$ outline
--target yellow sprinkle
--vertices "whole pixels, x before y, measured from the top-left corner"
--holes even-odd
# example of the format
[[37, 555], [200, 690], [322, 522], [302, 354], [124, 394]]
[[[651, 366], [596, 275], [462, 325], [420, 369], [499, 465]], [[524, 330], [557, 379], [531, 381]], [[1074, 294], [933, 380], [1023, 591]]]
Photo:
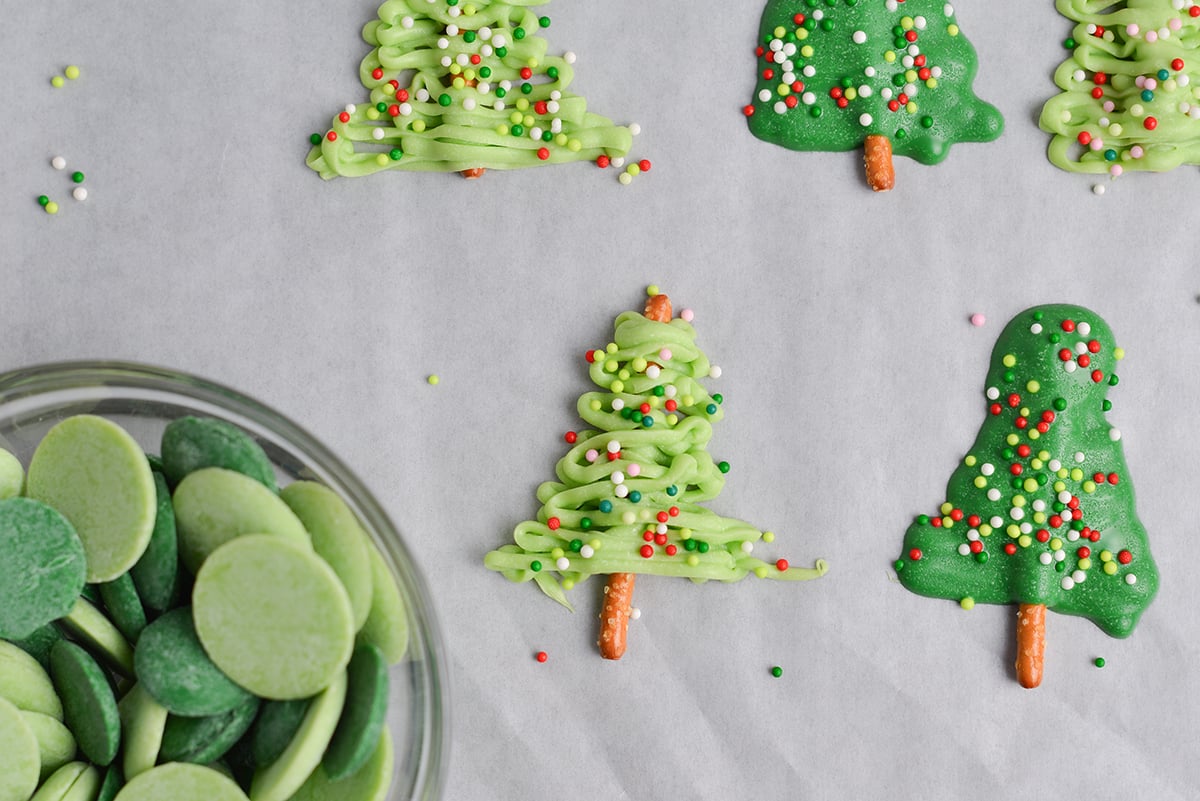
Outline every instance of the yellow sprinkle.
[[80, 71], [78, 67], [74, 65], [68, 65], [65, 70], [65, 74], [66, 78], [73, 80], [77, 79], [80, 75]]
[[773, 531], [763, 531], [762, 540], [766, 543], [772, 543], [775, 539], [775, 535]]
[[1015, 366], [1016, 362], [1016, 357], [1011, 354], [1006, 354], [1002, 359], [1002, 364], [1006, 367], [1011, 367]]
[[[440, 377], [436, 374], [432, 374], [427, 377], [427, 383], [431, 385], [437, 385], [440, 381]], [[386, 159], [386, 154], [380, 154], [385, 156]]]
[[975, 600], [971, 597], [966, 597], [960, 600], [960, 607], [965, 610], [970, 611], [975, 605]]

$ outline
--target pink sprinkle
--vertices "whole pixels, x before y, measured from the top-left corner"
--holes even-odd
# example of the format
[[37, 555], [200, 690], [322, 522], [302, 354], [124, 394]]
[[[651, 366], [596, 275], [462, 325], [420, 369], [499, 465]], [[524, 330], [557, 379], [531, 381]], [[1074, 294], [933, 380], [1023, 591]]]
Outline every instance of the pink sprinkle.
[[980, 313], [971, 314], [970, 321], [971, 325], [978, 327], [982, 327], [986, 322], [986, 318], [984, 314]]
[[594, 449], [590, 449], [585, 453], [585, 457], [588, 462], [595, 462], [598, 457], [598, 452]]
[[659, 353], [659, 357], [666, 362], [672, 358], [672, 354], [671, 350], [667, 348], [662, 348]]
[[637, 477], [640, 473], [640, 465], [636, 463], [630, 463], [626, 469], [626, 473], [631, 477]]
[[690, 308], [686, 308], [680, 311], [680, 318], [686, 322], [692, 322], [694, 318], [694, 312]]

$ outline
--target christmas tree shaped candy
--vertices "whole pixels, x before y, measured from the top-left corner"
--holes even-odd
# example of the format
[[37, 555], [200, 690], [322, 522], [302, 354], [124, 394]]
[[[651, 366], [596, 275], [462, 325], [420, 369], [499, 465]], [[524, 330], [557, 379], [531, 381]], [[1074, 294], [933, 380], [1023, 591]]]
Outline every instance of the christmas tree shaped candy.
[[1124, 0], [1114, 3], [1091, 0], [1057, 0], [1058, 11], [1076, 23], [1069, 43], [1073, 48], [1070, 56], [1057, 69], [1053, 80], [1062, 92], [1044, 105], [1039, 126], [1053, 135], [1048, 152], [1049, 161], [1067, 171], [1118, 176], [1125, 170], [1166, 171], [1182, 164], [1200, 164], [1200, 107], [1193, 75], [1200, 63], [1200, 7], [1187, 0]]
[[384, 170], [458, 171], [475, 178], [486, 169], [506, 169], [593, 159], [603, 166], [627, 154], [635, 127], [617, 127], [609, 119], [587, 111], [585, 99], [570, 92], [574, 55], [547, 56], [548, 42], [537, 34], [551, 22], [530, 10], [546, 0], [386, 0], [362, 34], [373, 50], [361, 62], [360, 77], [370, 101], [348, 106], [337, 115], [325, 135], [314, 134], [307, 163], [324, 178], [364, 175]]
[[1019, 605], [1017, 674], [1022, 686], [1035, 687], [1041, 680], [1045, 609], [1087, 617], [1113, 637], [1128, 637], [1158, 588], [1158, 576], [1144, 529], [1136, 514], [1133, 488], [1123, 454], [1119, 430], [1107, 422], [1107, 391], [1118, 383], [1114, 368], [1123, 355], [1106, 323], [1086, 308], [1049, 304], [1022, 312], [1004, 329], [993, 352], [986, 388], [987, 415], [973, 446], [950, 478], [944, 503], [935, 515], [920, 515], [906, 532], [903, 556], [894, 564], [902, 585], [919, 594], [961, 601], [968, 608], [976, 602]]
[[571, 609], [565, 592], [595, 573], [608, 576], [599, 643], [603, 657], [615, 659], [622, 655], [635, 573], [734, 582], [752, 573], [759, 578], [806, 580], [823, 575], [827, 566], [819, 559], [813, 568], [794, 568], [783, 559], [767, 563], [753, 554], [760, 543], [773, 541], [773, 536], [739, 520], [719, 516], [700, 504], [716, 497], [723, 488], [729, 464], [713, 461], [707, 450], [713, 424], [722, 419], [722, 396], [709, 394], [701, 382], [720, 374], [695, 343], [696, 333], [687, 310], [674, 319], [668, 297], [654, 293], [643, 314], [628, 311], [617, 318], [613, 343], [587, 353], [590, 376], [599, 389], [580, 396], [577, 411], [590, 428], [565, 435], [571, 450], [557, 463], [557, 480], [541, 484], [536, 494], [542, 505], [537, 518], [517, 525], [512, 543], [486, 555], [485, 564], [515, 582], [535, 581], [544, 593]]
[[943, 0], [769, 0], [762, 15], [758, 48], [758, 79], [753, 102], [744, 108], [752, 134], [764, 140], [798, 151], [845, 151], [864, 147], [868, 184], [877, 192], [893, 188], [892, 152], [929, 164], [942, 162], [954, 141], [994, 141], [1002, 132], [1003, 120], [997, 109], [975, 97], [972, 87], [977, 68], [976, 52], [957, 26], [951, 6]]

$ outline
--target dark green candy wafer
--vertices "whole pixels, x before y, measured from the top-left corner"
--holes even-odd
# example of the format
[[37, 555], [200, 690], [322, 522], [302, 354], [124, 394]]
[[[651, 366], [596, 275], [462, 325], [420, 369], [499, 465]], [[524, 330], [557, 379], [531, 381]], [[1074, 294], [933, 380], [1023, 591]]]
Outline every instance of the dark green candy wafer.
[[95, 660], [82, 647], [63, 639], [52, 648], [50, 657], [52, 682], [63, 703], [65, 723], [74, 736], [80, 751], [95, 765], [107, 766], [114, 760], [120, 744], [121, 726], [116, 699], [107, 677]]
[[124, 779], [121, 771], [118, 765], [114, 762], [108, 769], [100, 788], [96, 801], [113, 801], [121, 789], [124, 785]]
[[110, 619], [123, 636], [132, 644], [136, 643], [147, 624], [147, 618], [131, 575], [127, 573], [113, 581], [97, 585], [97, 589]]
[[199, 764], [207, 764], [222, 758], [241, 738], [253, 723], [259, 708], [259, 699], [253, 696], [226, 714], [199, 718], [186, 718], [172, 715], [167, 720], [159, 755], [159, 762], [187, 762]]
[[282, 754], [294, 737], [302, 722], [309, 706], [310, 699], [299, 699], [286, 701], [269, 701], [263, 704], [258, 718], [250, 735], [250, 749], [254, 764], [260, 767], [264, 767], [276, 761]]
[[142, 634], [134, 655], [135, 672], [146, 691], [173, 714], [186, 717], [200, 717], [224, 714], [245, 703], [252, 695], [232, 681], [214, 665], [205, 652], [196, 634], [190, 607], [180, 607], [162, 616], [148, 626]]
[[15, 639], [27, 637], [43, 626], [70, 613], [84, 585], [87, 567], [84, 548], [72, 525], [62, 514], [41, 501], [18, 497], [0, 501], [0, 638]]
[[169, 489], [164, 474], [153, 472], [157, 498], [155, 524], [148, 547], [142, 556], [130, 571], [139, 595], [146, 609], [159, 614], [170, 608], [175, 595], [177, 577], [179, 572], [177, 535], [174, 512]]
[[335, 782], [357, 772], [370, 758], [377, 748], [386, 717], [389, 691], [388, 663], [379, 648], [367, 642], [356, 647], [348, 667], [348, 685], [346, 701], [335, 733], [323, 757], [322, 764], [329, 779]]
[[206, 467], [220, 467], [238, 472], [258, 481], [273, 491], [277, 491], [276, 477], [270, 460], [256, 441], [240, 429], [224, 421], [211, 418], [184, 417], [172, 421], [163, 432], [161, 447], [161, 457], [167, 479], [173, 486], [179, 483], [187, 474]]
[[62, 634], [56, 626], [48, 624], [37, 629], [26, 637], [9, 640], [15, 645], [23, 650], [39, 662], [43, 668], [49, 671], [49, 654], [55, 643], [64, 638]]

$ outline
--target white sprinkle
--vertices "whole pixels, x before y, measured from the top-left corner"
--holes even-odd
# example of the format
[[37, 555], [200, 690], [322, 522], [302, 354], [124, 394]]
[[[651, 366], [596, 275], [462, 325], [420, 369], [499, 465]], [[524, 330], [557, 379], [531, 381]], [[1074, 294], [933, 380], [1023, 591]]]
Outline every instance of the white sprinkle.
[[82, 186], [76, 186], [73, 191], [72, 194], [75, 200], [80, 201], [84, 201], [88, 196], [88, 190]]

